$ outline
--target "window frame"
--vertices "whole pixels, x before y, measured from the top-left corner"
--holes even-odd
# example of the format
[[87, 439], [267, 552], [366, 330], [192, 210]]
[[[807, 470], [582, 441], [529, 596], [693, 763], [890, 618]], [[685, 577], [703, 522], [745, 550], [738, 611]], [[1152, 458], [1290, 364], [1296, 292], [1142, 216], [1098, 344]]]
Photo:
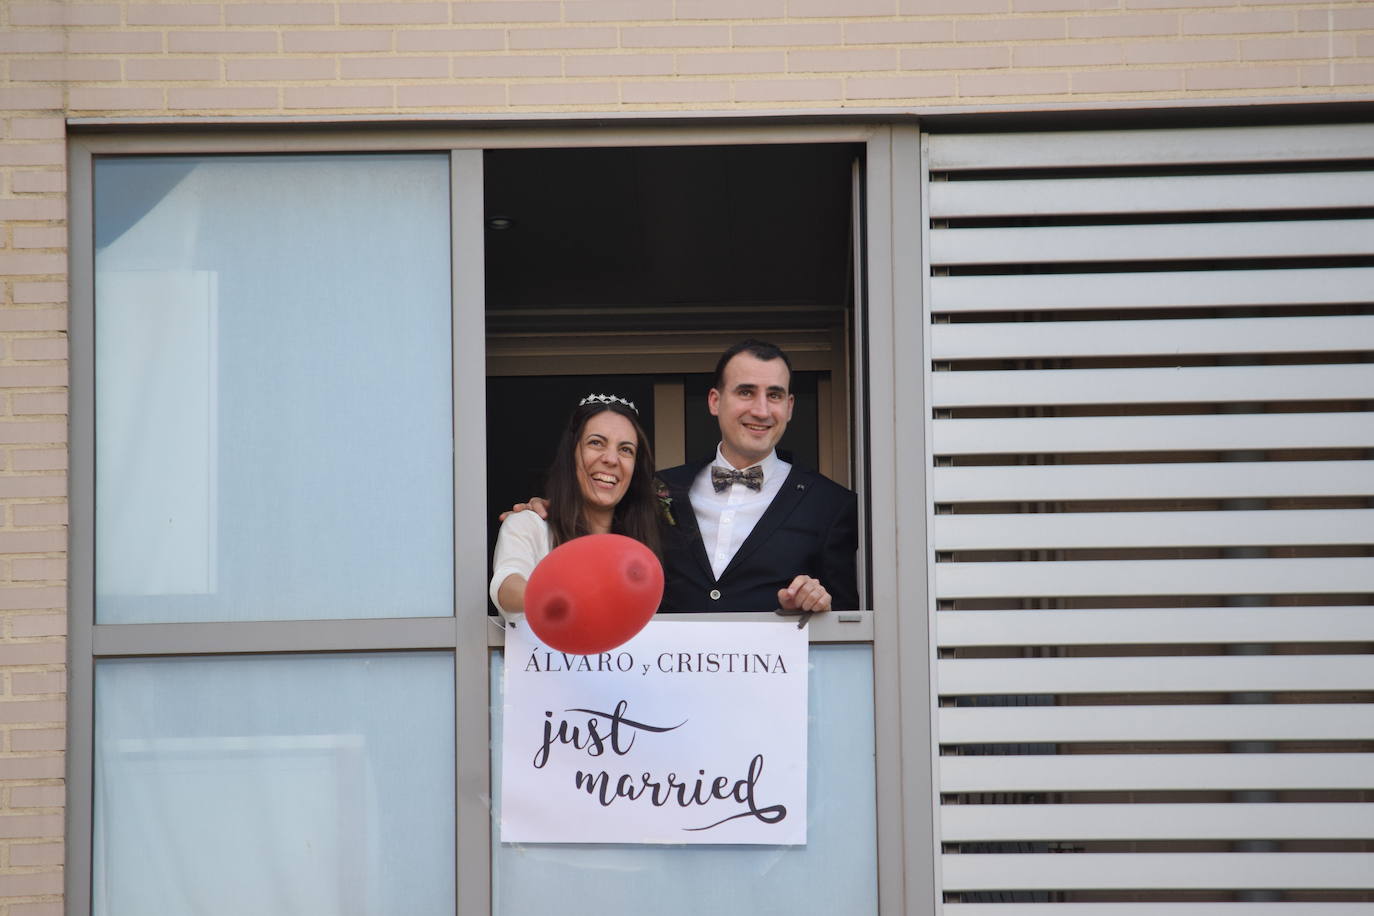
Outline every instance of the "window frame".
[[[878, 913], [931, 914], [938, 907], [931, 700], [933, 626], [925, 556], [926, 461], [925, 428], [922, 355], [903, 351], [900, 342], [926, 350], [921, 304], [924, 251], [921, 136], [916, 126], [877, 123], [789, 124], [760, 121], [682, 126], [511, 126], [499, 130], [398, 128], [313, 130], [301, 123], [278, 130], [208, 131], [161, 126], [127, 133], [74, 133], [69, 143], [71, 249], [69, 699], [66, 906], [70, 912], [91, 912], [94, 669], [101, 658], [443, 649], [455, 653], [456, 913], [466, 915], [491, 913], [488, 649], [502, 645], [502, 632], [486, 616], [486, 526], [462, 522], [487, 516], [483, 454], [454, 450], [454, 493], [454, 613], [451, 617], [176, 624], [94, 624], [94, 331], [93, 159], [115, 155], [447, 152], [450, 160], [453, 430], [456, 437], [485, 439], [485, 403], [460, 393], [486, 389], [483, 261], [484, 217], [481, 190], [483, 149], [543, 147], [675, 146], [846, 142], [865, 146], [855, 207], [862, 238], [853, 341], [854, 478], [861, 496], [892, 495], [861, 499], [861, 568], [869, 571], [867, 606], [891, 611], [822, 616], [810, 626], [811, 642], [867, 642], [873, 647]], [[772, 618], [760, 615], [701, 615], [707, 619]]]

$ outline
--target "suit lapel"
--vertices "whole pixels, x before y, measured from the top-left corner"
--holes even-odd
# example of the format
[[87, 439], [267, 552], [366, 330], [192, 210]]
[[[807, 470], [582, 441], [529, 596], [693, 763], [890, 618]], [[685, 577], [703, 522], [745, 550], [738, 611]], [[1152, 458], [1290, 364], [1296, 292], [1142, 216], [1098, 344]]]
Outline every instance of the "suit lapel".
[[740, 546], [721, 575], [721, 581], [725, 580], [735, 568], [762, 544], [766, 542], [802, 501], [806, 494], [805, 473], [793, 465], [781, 488], [747, 538]]
[[690, 489], [698, 473], [711, 459], [705, 461], [683, 467], [682, 474], [674, 479], [661, 478], [668, 485], [674, 517], [681, 532], [681, 536], [689, 542], [688, 550], [698, 565], [705, 581], [716, 582], [700, 531], [694, 509], [690, 500]]

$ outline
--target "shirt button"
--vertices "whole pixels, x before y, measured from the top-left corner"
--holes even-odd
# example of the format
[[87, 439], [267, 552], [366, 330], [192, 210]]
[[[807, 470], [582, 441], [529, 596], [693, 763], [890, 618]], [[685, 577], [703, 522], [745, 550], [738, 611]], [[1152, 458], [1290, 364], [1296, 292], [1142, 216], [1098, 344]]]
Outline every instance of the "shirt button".
[[718, 589], [714, 589], [710, 591], [709, 596], [712, 600], [719, 600], [721, 597], [721, 593]]

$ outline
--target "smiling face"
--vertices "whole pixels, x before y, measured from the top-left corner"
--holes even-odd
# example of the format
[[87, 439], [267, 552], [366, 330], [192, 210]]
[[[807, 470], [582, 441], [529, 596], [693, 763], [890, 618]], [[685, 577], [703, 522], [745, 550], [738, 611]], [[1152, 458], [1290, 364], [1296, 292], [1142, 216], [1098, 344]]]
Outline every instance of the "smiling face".
[[576, 476], [588, 514], [604, 514], [615, 507], [624, 496], [633, 475], [638, 445], [635, 429], [627, 418], [611, 411], [603, 411], [588, 418], [583, 427], [576, 448]]
[[726, 364], [720, 388], [712, 388], [708, 395], [708, 408], [718, 419], [722, 438], [721, 453], [737, 469], [743, 469], [764, 459], [781, 438], [792, 415], [794, 399], [789, 392], [790, 372], [783, 359], [762, 360], [747, 351], [736, 355]]

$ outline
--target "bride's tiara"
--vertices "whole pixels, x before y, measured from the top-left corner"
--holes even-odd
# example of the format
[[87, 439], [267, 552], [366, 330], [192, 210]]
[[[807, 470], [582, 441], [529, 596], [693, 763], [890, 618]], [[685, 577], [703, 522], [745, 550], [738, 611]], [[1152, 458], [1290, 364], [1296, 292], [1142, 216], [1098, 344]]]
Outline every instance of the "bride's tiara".
[[637, 407], [633, 402], [613, 394], [589, 394], [579, 402], [579, 406], [584, 406], [591, 403], [614, 404], [619, 404], [629, 408], [638, 414]]

